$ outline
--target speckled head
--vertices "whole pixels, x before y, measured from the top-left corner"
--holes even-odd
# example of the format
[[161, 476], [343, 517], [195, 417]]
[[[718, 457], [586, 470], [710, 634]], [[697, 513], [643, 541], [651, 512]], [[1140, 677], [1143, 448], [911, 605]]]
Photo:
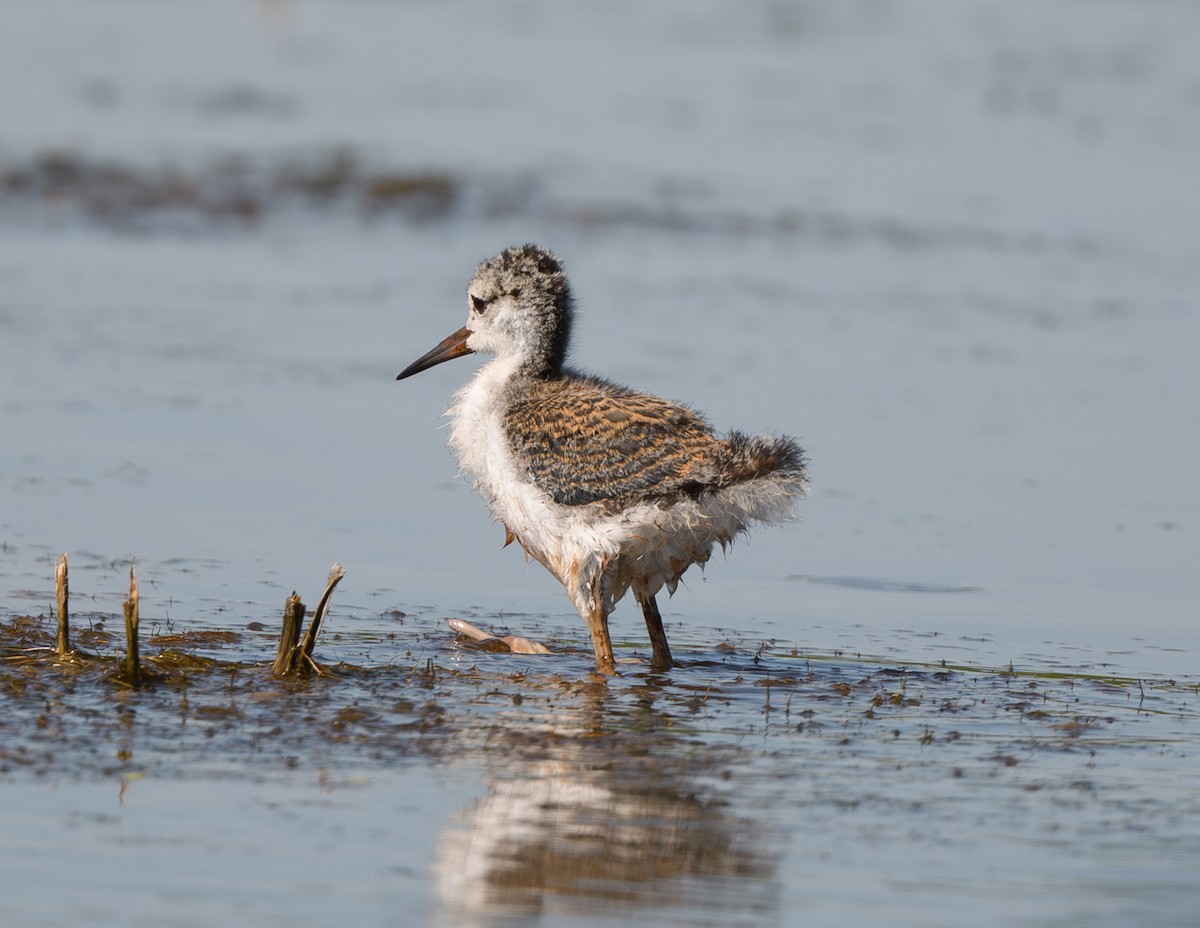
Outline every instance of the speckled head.
[[468, 288], [469, 319], [466, 327], [471, 333], [467, 343], [472, 351], [520, 357], [521, 365], [536, 375], [557, 374], [564, 363], [571, 331], [572, 303], [568, 281], [559, 258], [550, 251], [532, 244], [508, 249], [480, 264]]
[[553, 377], [563, 369], [570, 338], [573, 306], [568, 282], [558, 257], [548, 250], [532, 244], [507, 249], [480, 264], [467, 289], [469, 315], [467, 324], [403, 371], [396, 379], [403, 379], [437, 364], [468, 353], [479, 352], [513, 359], [524, 372], [536, 377]]

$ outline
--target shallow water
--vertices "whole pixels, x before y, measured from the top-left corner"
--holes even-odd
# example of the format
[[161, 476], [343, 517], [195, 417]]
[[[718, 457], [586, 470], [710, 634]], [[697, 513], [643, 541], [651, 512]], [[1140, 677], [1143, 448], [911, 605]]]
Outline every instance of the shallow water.
[[[6, 822], [40, 824], [0, 843], [19, 924], [400, 921], [571, 923], [638, 917], [683, 924], [775, 924], [886, 917], [902, 924], [1189, 924], [1200, 841], [1187, 777], [1195, 758], [1200, 422], [1194, 345], [1200, 344], [1200, 245], [1198, 12], [1118, 3], [665, 4], [652, 9], [549, 5], [299, 4], [7, 4], [0, 54], [0, 619], [50, 612], [54, 555], [69, 551], [76, 622], [117, 632], [130, 555], [136, 555], [148, 631], [236, 630], [240, 642], [199, 654], [256, 667], [268, 658], [283, 599], [295, 588], [312, 603], [333, 560], [347, 568], [320, 652], [357, 669], [265, 702], [324, 731], [354, 702], [382, 720], [364, 740], [307, 737], [290, 753], [249, 705], [274, 685], [247, 668], [228, 699], [238, 712], [183, 723], [177, 689], [121, 696], [94, 680], [48, 709], [13, 693], [0, 800]], [[550, 245], [565, 259], [580, 301], [576, 364], [702, 408], [717, 426], [790, 432], [810, 451], [815, 488], [796, 526], [756, 533], [662, 604], [672, 645], [687, 665], [662, 682], [635, 665], [605, 688], [589, 682], [582, 626], [540, 566], [523, 564], [453, 468], [437, 418], [474, 363], [465, 359], [397, 385], [394, 373], [462, 322], [463, 288], [475, 261], [525, 239]], [[461, 651], [442, 620], [450, 615], [541, 639], [570, 653], [542, 660]], [[637, 609], [621, 604], [613, 629], [626, 656], [645, 652]], [[435, 702], [438, 749], [404, 727], [423, 720]], [[891, 703], [902, 667], [921, 700]], [[58, 855], [69, 861], [73, 890], [53, 893]], [[118, 720], [131, 718], [132, 758], [120, 760]], [[426, 661], [448, 671], [414, 699]], [[1029, 686], [1054, 708], [1030, 718]]]
[[997, 670], [946, 663], [903, 665], [841, 654], [807, 653], [726, 634], [681, 650], [681, 666], [669, 674], [650, 674], [629, 646], [617, 646], [623, 676], [606, 682], [589, 675], [590, 654], [575, 629], [526, 620], [558, 654], [534, 657], [485, 653], [452, 640], [440, 621], [397, 616], [374, 620], [375, 632], [334, 636], [325, 675], [305, 681], [270, 678], [270, 634], [247, 630], [238, 642], [195, 642], [193, 660], [148, 658], [156, 683], [135, 693], [108, 682], [106, 661], [54, 663], [34, 623], [0, 650], [8, 709], [1, 767], [12, 806], [11, 876], [21, 887], [70, 882], [53, 900], [17, 893], [16, 923], [207, 923], [237, 917], [268, 925], [284, 918], [312, 925], [352, 912], [360, 923], [606, 924], [643, 916], [691, 925], [770, 924], [859, 913], [928, 924], [1121, 924], [1133, 919], [1185, 925], [1194, 904], [1200, 813], [1190, 776], [1200, 711], [1200, 683]]

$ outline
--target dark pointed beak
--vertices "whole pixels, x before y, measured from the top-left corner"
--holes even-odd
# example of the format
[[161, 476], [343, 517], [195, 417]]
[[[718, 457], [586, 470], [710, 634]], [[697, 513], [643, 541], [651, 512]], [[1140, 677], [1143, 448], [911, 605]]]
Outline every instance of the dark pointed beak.
[[412, 363], [397, 376], [396, 380], [402, 380], [443, 362], [472, 353], [472, 349], [465, 344], [471, 332], [465, 326], [441, 342], [435, 347]]

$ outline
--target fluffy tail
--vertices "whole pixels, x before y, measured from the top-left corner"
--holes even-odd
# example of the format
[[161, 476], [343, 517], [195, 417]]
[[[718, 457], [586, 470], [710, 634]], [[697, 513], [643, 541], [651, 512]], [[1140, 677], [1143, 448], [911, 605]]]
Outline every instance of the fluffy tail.
[[733, 431], [722, 441], [718, 464], [720, 473], [711, 491], [727, 507], [726, 514], [737, 519], [731, 526], [730, 538], [746, 530], [750, 522], [780, 523], [794, 518], [796, 500], [807, 493], [809, 485], [804, 453], [795, 440], [786, 436], [763, 435], [752, 437]]
[[808, 490], [808, 477], [804, 452], [795, 440], [787, 436], [776, 436], [767, 434], [751, 437], [739, 432], [731, 432], [725, 439], [721, 457], [722, 483], [727, 486], [773, 477], [781, 482], [794, 485], [797, 495], [803, 495]]

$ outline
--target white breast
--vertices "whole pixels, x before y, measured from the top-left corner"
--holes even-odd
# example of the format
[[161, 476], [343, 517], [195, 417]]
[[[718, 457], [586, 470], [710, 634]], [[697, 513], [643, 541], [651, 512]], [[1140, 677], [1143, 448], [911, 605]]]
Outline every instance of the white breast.
[[483, 367], [471, 381], [460, 390], [447, 414], [451, 421], [450, 445], [456, 452], [461, 470], [472, 478], [475, 487], [488, 502], [494, 515], [521, 539], [526, 548], [536, 556], [555, 557], [557, 546], [554, 536], [562, 534], [560, 507], [536, 487], [516, 463], [504, 432], [505, 386], [515, 367], [513, 362], [499, 357]]

